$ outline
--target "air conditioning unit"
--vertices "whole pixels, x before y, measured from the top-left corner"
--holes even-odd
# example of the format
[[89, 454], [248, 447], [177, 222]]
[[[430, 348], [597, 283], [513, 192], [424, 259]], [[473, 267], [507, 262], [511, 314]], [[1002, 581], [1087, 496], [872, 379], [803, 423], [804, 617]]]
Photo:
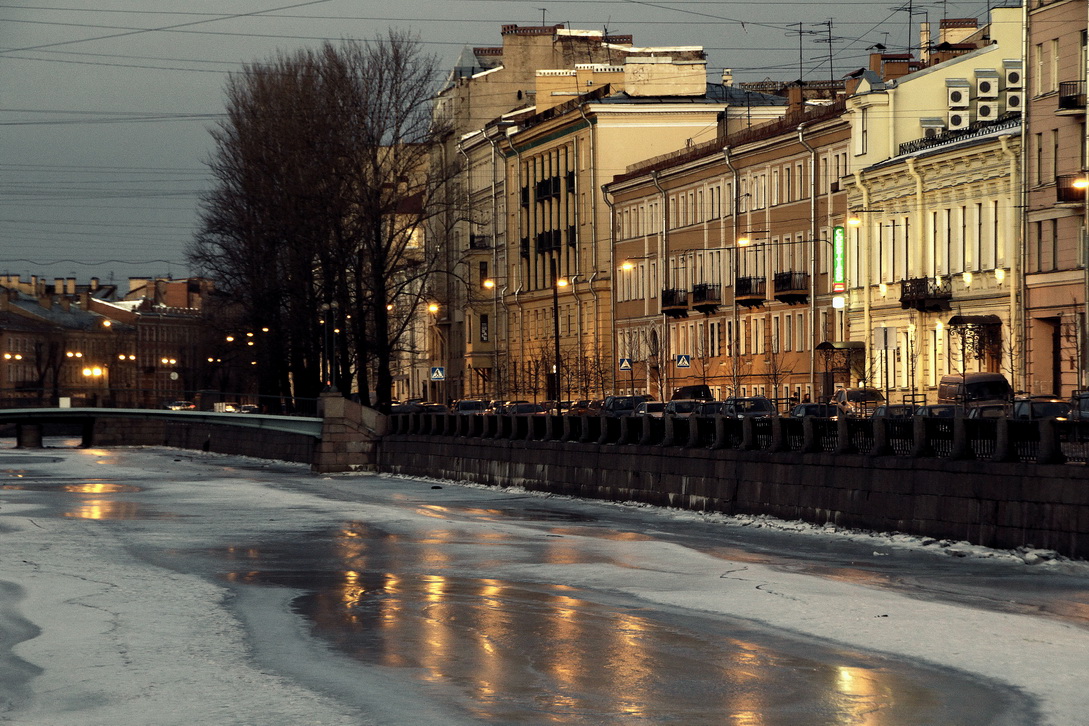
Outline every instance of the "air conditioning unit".
[[975, 85], [976, 97], [983, 99], [997, 99], [999, 95], [999, 74], [995, 71], [991, 69], [978, 69], [976, 72]]
[[920, 125], [926, 138], [934, 138], [946, 129], [946, 119], [937, 117], [925, 117], [920, 119]]
[[948, 115], [947, 120], [947, 128], [952, 131], [967, 129], [970, 125], [972, 121], [970, 112], [966, 109], [962, 110], [951, 110]]
[[1006, 111], [1012, 113], [1021, 113], [1023, 109], [1023, 91], [1019, 89], [1014, 90], [1006, 90], [1004, 93], [1004, 103]]
[[950, 79], [946, 81], [948, 106], [949, 109], [968, 109], [971, 98], [971, 88], [965, 79]]
[[1003, 61], [1003, 77], [1005, 90], [1018, 89], [1023, 88], [1023, 77], [1022, 62], [1018, 59], [1009, 59]]
[[998, 99], [981, 99], [977, 101], [976, 110], [976, 118], [980, 121], [992, 121], [997, 119], [1002, 113], [1001, 105]]

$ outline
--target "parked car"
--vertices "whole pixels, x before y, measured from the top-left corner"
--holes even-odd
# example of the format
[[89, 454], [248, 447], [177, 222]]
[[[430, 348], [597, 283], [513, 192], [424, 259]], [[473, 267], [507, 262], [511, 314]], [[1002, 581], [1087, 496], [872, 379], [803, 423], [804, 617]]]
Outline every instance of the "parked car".
[[636, 416], [646, 416], [655, 418], [659, 418], [662, 416], [666, 403], [657, 401], [644, 401], [637, 405], [634, 414]]
[[698, 384], [696, 385], [688, 385], [675, 388], [672, 393], [671, 400], [692, 399], [709, 401], [714, 399], [712, 393], [708, 385], [704, 384]]
[[437, 414], [441, 414], [450, 413], [450, 411], [446, 405], [439, 403], [427, 402], [425, 403], [418, 404], [422, 413]]
[[519, 402], [510, 405], [505, 412], [514, 415], [546, 415], [549, 411], [545, 407], [538, 403], [523, 402]]
[[583, 415], [592, 415], [590, 407], [592, 402], [589, 400], [577, 400], [571, 402], [564, 412], [564, 415], [580, 416]]
[[1074, 393], [1071, 399], [1072, 407], [1072, 417], [1081, 420], [1089, 420], [1089, 391], [1082, 391]]
[[901, 419], [908, 419], [913, 417], [916, 413], [916, 407], [909, 404], [883, 404], [876, 407], [873, 411], [871, 417], [876, 418]]
[[183, 410], [196, 410], [196, 406], [194, 402], [178, 400], [165, 403], [163, 407], [167, 410], [172, 410], [176, 411]]
[[884, 397], [878, 389], [868, 388], [840, 388], [835, 393], [829, 401], [839, 408], [841, 414], [853, 416], [869, 416], [872, 410], [884, 402]]
[[973, 419], [979, 419], [1002, 418], [1006, 417], [1009, 407], [1003, 403], [986, 403], [973, 406], [966, 409], [966, 418]]
[[762, 396], [754, 396], [750, 397], [732, 397], [725, 400], [724, 415], [740, 418], [752, 417], [757, 418], [766, 418], [776, 416], [777, 410], [771, 400]]
[[836, 419], [839, 413], [839, 409], [835, 405], [827, 403], [810, 403], [799, 403], [791, 409], [790, 416], [795, 418], [814, 417]]
[[631, 416], [634, 412], [638, 404], [651, 400], [651, 396], [641, 395], [632, 395], [630, 396], [609, 396], [605, 398], [600, 410], [600, 415], [607, 417], [622, 417]]
[[921, 405], [916, 408], [915, 415], [920, 416], [928, 417], [951, 418], [956, 416], [958, 406], [954, 404], [930, 404], [926, 405]]
[[1023, 420], [1040, 420], [1044, 419], [1061, 420], [1069, 420], [1072, 416], [1073, 407], [1070, 401], [1053, 396], [1029, 396], [1015, 400], [1012, 407], [1011, 418]]
[[727, 412], [727, 403], [724, 401], [705, 401], [698, 407], [697, 415], [702, 416], [710, 416], [725, 415]]
[[1013, 390], [1004, 375], [998, 373], [976, 372], [973, 373], [946, 375], [939, 380], [937, 399], [939, 403], [960, 404], [968, 408], [984, 404], [1009, 403], [1013, 396]]
[[453, 413], [461, 415], [473, 415], [482, 414], [488, 406], [488, 402], [477, 399], [463, 399], [454, 402], [452, 409]]
[[674, 399], [665, 404], [663, 411], [663, 416], [688, 417], [697, 413], [703, 401], [699, 399]]
[[260, 413], [260, 409], [257, 405], [249, 404], [244, 404], [239, 407], [239, 413], [255, 414]]

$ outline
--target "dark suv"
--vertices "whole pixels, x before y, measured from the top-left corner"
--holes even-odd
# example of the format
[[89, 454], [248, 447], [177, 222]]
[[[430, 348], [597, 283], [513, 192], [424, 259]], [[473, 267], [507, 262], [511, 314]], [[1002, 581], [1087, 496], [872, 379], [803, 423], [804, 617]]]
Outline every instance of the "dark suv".
[[600, 410], [600, 415], [606, 417], [624, 417], [633, 415], [636, 408], [639, 404], [653, 399], [646, 395], [633, 395], [631, 396], [609, 396], [605, 398]]

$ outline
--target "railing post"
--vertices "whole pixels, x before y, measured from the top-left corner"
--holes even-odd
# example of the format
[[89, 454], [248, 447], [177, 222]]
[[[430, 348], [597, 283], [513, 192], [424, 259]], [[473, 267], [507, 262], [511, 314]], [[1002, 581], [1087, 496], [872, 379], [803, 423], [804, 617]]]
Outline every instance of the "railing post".
[[685, 446], [687, 448], [697, 448], [699, 444], [699, 422], [698, 417], [690, 416], [687, 421], [688, 425], [688, 437]]
[[754, 427], [754, 420], [750, 417], [741, 417], [742, 429], [742, 437], [740, 450], [752, 450], [756, 448], [755, 432]]
[[782, 420], [779, 416], [773, 416], [771, 420], [771, 442], [769, 451], [774, 452], [783, 452], [787, 450], [786, 444], [783, 431]]
[[1008, 462], [1013, 460], [1013, 452], [1010, 444], [1009, 423], [1009, 418], [1003, 417], [996, 420], [996, 434], [995, 449], [992, 460], [998, 462]]
[[846, 414], [840, 413], [837, 418], [837, 444], [835, 453], [840, 454], [844, 454], [855, 453], [855, 448], [851, 440], [850, 419]]
[[888, 421], [884, 418], [871, 418], [870, 422], [873, 428], [873, 437], [874, 443], [871, 455], [884, 456], [892, 455], [893, 451], [888, 442]]
[[714, 437], [710, 448], [714, 450], [724, 449], [727, 447], [728, 437], [726, 429], [726, 417], [718, 415], [714, 417]]
[[966, 422], [964, 417], [959, 410], [953, 421], [953, 437], [952, 441], [950, 459], [955, 460], [964, 460], [974, 458], [974, 453], [971, 447], [968, 439]]
[[803, 453], [815, 453], [820, 452], [822, 448], [817, 433], [816, 420], [810, 416], [804, 416], [802, 420], [803, 443], [802, 450]]
[[1037, 463], [1042, 464], [1063, 464], [1066, 459], [1061, 449], [1056, 423], [1053, 419], [1038, 420], [1039, 430], [1039, 443]]
[[933, 449], [930, 445], [927, 437], [926, 422], [926, 418], [922, 416], [913, 416], [913, 434], [912, 457], [917, 458], [927, 457], [933, 455]]
[[674, 422], [674, 416], [663, 416], [664, 434], [660, 446], [673, 446], [675, 433]]

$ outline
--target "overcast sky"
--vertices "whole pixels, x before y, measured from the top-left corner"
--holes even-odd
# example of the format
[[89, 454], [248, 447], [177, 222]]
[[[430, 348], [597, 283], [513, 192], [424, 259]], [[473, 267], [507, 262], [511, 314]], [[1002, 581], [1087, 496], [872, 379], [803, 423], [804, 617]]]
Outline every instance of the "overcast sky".
[[[909, 5], [858, 0], [807, 2], [792, 0], [677, 1], [494, 0], [426, 1], [322, 0], [292, 3], [288, 0], [38, 0], [34, 2], [0, 2], [0, 273], [124, 281], [128, 276], [189, 274], [183, 251], [197, 224], [197, 194], [207, 183], [205, 164], [211, 150], [208, 130], [222, 112], [225, 77], [244, 63], [268, 59], [274, 52], [345, 38], [371, 38], [391, 26], [412, 29], [446, 71], [464, 45], [501, 45], [501, 24], [569, 23], [569, 27], [632, 34], [636, 45], [702, 45], [707, 49], [712, 77], [731, 67], [737, 80], [792, 79], [823, 80], [864, 66], [868, 47], [878, 42], [899, 51], [908, 43]], [[915, 23], [947, 17], [985, 17], [988, 2], [911, 3]], [[829, 33], [834, 61], [829, 70]]]

